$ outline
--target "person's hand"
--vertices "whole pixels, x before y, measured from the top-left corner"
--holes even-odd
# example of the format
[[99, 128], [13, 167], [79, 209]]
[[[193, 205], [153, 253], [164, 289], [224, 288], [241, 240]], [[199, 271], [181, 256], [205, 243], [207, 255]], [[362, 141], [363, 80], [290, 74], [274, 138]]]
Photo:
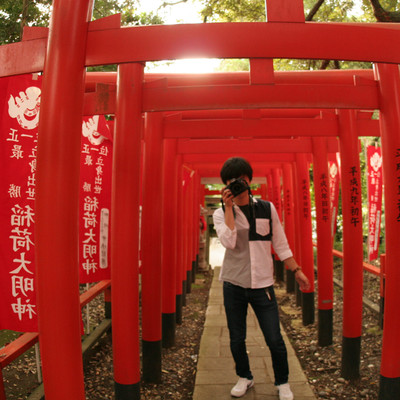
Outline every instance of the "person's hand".
[[234, 197], [230, 190], [228, 189], [223, 188], [221, 191], [222, 197], [222, 199], [225, 205], [225, 207], [229, 207], [227, 208], [233, 207], [233, 203], [232, 200]]
[[310, 289], [310, 284], [309, 280], [304, 273], [300, 270], [296, 272], [295, 276], [296, 280], [298, 283], [301, 291], [305, 291]]

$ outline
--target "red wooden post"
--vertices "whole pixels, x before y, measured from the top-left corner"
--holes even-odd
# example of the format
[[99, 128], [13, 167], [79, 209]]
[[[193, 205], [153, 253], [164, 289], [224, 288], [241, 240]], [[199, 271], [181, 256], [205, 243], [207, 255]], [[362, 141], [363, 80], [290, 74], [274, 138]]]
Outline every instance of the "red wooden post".
[[[301, 191], [301, 186], [298, 180], [298, 166], [296, 162], [291, 162], [293, 174], [292, 174], [294, 193], [293, 199], [294, 207], [294, 213], [295, 231], [297, 235], [295, 239], [295, 247], [294, 252], [295, 258], [297, 262], [301, 267], [302, 264], [302, 256], [300, 239], [299, 235], [300, 229], [300, 211], [301, 205], [300, 200], [299, 191]], [[302, 305], [302, 293], [297, 282], [295, 281], [296, 306], [301, 307]]]
[[182, 265], [181, 263], [182, 271], [182, 279], [183, 277], [182, 286], [182, 306], [186, 306], [186, 298], [188, 282], [187, 279], [187, 255], [188, 251], [187, 230], [187, 187], [184, 187], [189, 183], [184, 181], [184, 168], [182, 164], [181, 179], [181, 187], [182, 191], [181, 196], [181, 234], [179, 238], [181, 244], [182, 258]]
[[[273, 201], [272, 201], [277, 211], [280, 220], [282, 223], [282, 206], [281, 187], [280, 170], [276, 168], [272, 170]], [[284, 265], [282, 261], [278, 257], [274, 251], [274, 264], [276, 280], [279, 281], [284, 281]]]
[[362, 207], [361, 198], [361, 185], [359, 151], [359, 143], [357, 135], [356, 114], [355, 110], [339, 110], [339, 142], [341, 162], [342, 195], [343, 231], [343, 334], [342, 361], [342, 377], [346, 379], [357, 379], [360, 375], [359, 369], [360, 362], [362, 324], [363, 265]]
[[267, 197], [268, 201], [273, 202], [273, 185], [272, 176], [272, 172], [268, 174], [267, 175]]
[[[301, 190], [301, 186], [298, 185], [297, 174], [297, 166], [296, 162], [291, 162], [292, 172], [292, 176], [293, 194], [294, 216], [294, 220], [295, 232], [299, 232], [300, 220], [300, 208], [298, 191]], [[294, 249], [294, 254], [297, 261], [300, 266], [302, 264], [301, 259], [300, 243], [300, 239], [295, 236]]]
[[143, 190], [141, 247], [142, 261], [142, 356], [143, 378], [146, 382], [159, 383], [161, 379], [161, 342], [162, 336], [161, 295], [162, 287], [161, 283], [162, 265], [161, 249], [162, 213], [163, 141], [163, 113], [146, 113], [144, 138], [145, 142], [144, 159]]
[[176, 268], [177, 266], [176, 281], [176, 323], [181, 325], [182, 321], [182, 317], [183, 295], [185, 289], [184, 285], [183, 264], [183, 256], [182, 245], [181, 247], [183, 233], [182, 212], [183, 197], [182, 178], [182, 155], [178, 154], [176, 159], [177, 199], [177, 211], [176, 215], [177, 223], [176, 235], [177, 257]]
[[380, 302], [379, 325], [380, 329], [383, 329], [384, 325], [384, 316], [385, 296], [385, 282], [386, 278], [385, 273], [386, 255], [381, 253], [380, 258]]
[[141, 159], [142, 121], [141, 103], [144, 68], [142, 64], [123, 64], [118, 66], [118, 84], [117, 89], [113, 163], [111, 229], [112, 289], [111, 294], [112, 298], [113, 350], [115, 390], [116, 399], [140, 399], [140, 364], [139, 333], [139, 225], [140, 190]]
[[400, 280], [400, 270], [397, 265], [400, 258], [399, 232], [400, 224], [400, 105], [399, 97], [400, 89], [400, 82], [398, 65], [378, 64], [376, 69], [379, 85], [380, 118], [383, 166], [385, 185], [385, 222], [386, 226], [385, 293], [385, 316], [383, 336], [380, 384], [379, 391], [379, 400], [387, 400], [397, 398], [400, 392], [400, 347], [399, 343], [400, 331], [400, 321], [398, 313], [398, 284]]
[[192, 284], [194, 281], [194, 265], [195, 255], [194, 257], [195, 251], [195, 242], [194, 235], [195, 237], [194, 220], [194, 209], [195, 195], [194, 191], [195, 183], [195, 174], [193, 173], [190, 184], [189, 201], [189, 233], [190, 251], [190, 255], [188, 267], [191, 273], [191, 278], [190, 283]]
[[175, 346], [176, 308], [176, 286], [177, 264], [177, 202], [178, 192], [177, 187], [178, 183], [176, 158], [177, 154], [177, 139], [165, 139], [164, 143], [163, 206], [163, 225], [162, 248], [162, 345], [165, 349]]
[[[294, 217], [293, 188], [292, 166], [286, 162], [283, 166], [283, 188], [284, 210], [284, 226], [287, 239], [290, 247], [295, 255], [295, 240]], [[287, 293], [291, 293], [295, 291], [295, 278], [293, 273], [288, 269], [286, 269], [286, 289]]]
[[282, 204], [281, 187], [280, 170], [276, 168], [272, 170], [272, 175], [273, 197], [273, 202], [274, 204], [280, 219], [282, 222]]
[[0, 366], [0, 400], [6, 400], [6, 396], [5, 391], [4, 382], [2, 374], [2, 370]]
[[297, 201], [299, 216], [298, 236], [300, 245], [301, 257], [301, 266], [303, 271], [310, 280], [310, 289], [306, 292], [302, 292], [302, 300], [303, 324], [306, 325], [313, 323], [315, 318], [314, 305], [314, 263], [312, 239], [311, 203], [310, 200], [310, 190], [309, 173], [307, 157], [306, 153], [296, 153], [296, 163], [297, 195], [298, 199]]
[[205, 207], [205, 184], [202, 184], [201, 181], [201, 177], [199, 177], [200, 187], [200, 204], [204, 209]]
[[266, 184], [261, 184], [261, 197], [263, 200], [267, 200], [267, 188]]
[[192, 236], [192, 227], [193, 223], [192, 216], [192, 197], [193, 179], [189, 178], [185, 184], [187, 185], [185, 194], [184, 199], [185, 204], [184, 207], [185, 216], [184, 217], [184, 230], [185, 234], [184, 238], [185, 242], [185, 257], [186, 279], [186, 293], [191, 293], [192, 277], [192, 251], [193, 247]]
[[41, 104], [41, 117], [39, 125], [35, 213], [36, 226], [35, 233], [38, 318], [44, 381], [47, 399], [85, 399], [83, 375], [81, 339], [81, 317], [79, 296], [78, 251], [78, 232], [79, 176], [85, 65], [86, 38], [93, 4], [91, 0], [84, 1], [72, 0], [68, 2], [55, 0], [53, 6], [45, 66]]
[[194, 250], [193, 254], [194, 260], [194, 267], [192, 271], [193, 274], [192, 281], [194, 283], [196, 278], [196, 274], [198, 269], [199, 259], [199, 247], [200, 233], [199, 229], [200, 219], [200, 197], [201, 187], [199, 173], [195, 171], [194, 180], [194, 187], [193, 192], [194, 190], [193, 209], [193, 224], [194, 224], [193, 228], [194, 238], [193, 236]]
[[317, 223], [317, 262], [318, 284], [318, 342], [320, 346], [327, 346], [333, 343], [333, 262], [332, 251], [331, 228], [330, 203], [329, 176], [327, 145], [327, 140], [323, 137], [316, 137], [312, 139], [313, 141], [313, 153], [314, 187]]
[[281, 0], [277, 1], [271, 0], [266, 0], [266, 18], [268, 22], [303, 22], [305, 21], [303, 1], [299, 0]]

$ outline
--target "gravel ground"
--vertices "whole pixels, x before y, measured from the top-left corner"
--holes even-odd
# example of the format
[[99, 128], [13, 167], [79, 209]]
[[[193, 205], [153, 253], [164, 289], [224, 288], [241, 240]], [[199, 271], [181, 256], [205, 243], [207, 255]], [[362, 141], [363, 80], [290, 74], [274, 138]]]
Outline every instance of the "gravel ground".
[[[367, 309], [364, 310], [361, 363], [361, 378], [356, 381], [346, 381], [340, 377], [342, 332], [341, 331], [341, 318], [342, 300], [341, 289], [335, 286], [334, 301], [334, 343], [330, 346], [322, 348], [317, 345], [317, 322], [306, 327], [302, 327], [300, 309], [296, 307], [294, 295], [285, 293], [284, 284], [276, 284], [283, 290], [277, 291], [281, 310], [281, 321], [296, 351], [304, 370], [314, 391], [319, 399], [377, 399], [381, 346], [381, 332], [378, 326], [378, 316]], [[212, 272], [197, 277], [196, 283], [192, 287], [192, 292], [187, 295], [187, 305], [183, 309], [183, 323], [176, 328], [176, 347], [169, 349], [163, 349], [162, 368], [162, 383], [157, 385], [141, 383], [142, 400], [149, 399], [159, 400], [174, 399], [191, 400], [193, 391], [196, 373], [197, 357], [204, 323]], [[86, 393], [86, 398], [90, 400], [115, 399], [114, 392], [111, 337], [105, 334], [100, 342], [92, 350], [92, 356], [84, 368]], [[36, 370], [33, 353], [28, 353], [12, 364], [4, 371], [7, 399], [26, 399], [36, 385]], [[104, 316], [103, 300], [101, 296], [91, 307], [91, 325], [96, 326]], [[379, 298], [378, 280], [374, 277], [366, 277], [365, 283], [370, 299], [376, 302]], [[340, 276], [340, 266], [335, 269], [335, 276]]]
[[[347, 381], [341, 378], [342, 328], [342, 309], [343, 305], [342, 290], [335, 285], [334, 289], [333, 328], [333, 344], [326, 347], [318, 347], [317, 314], [315, 323], [304, 327], [301, 322], [301, 308], [295, 306], [295, 298], [293, 294], [282, 293], [277, 297], [281, 310], [281, 320], [284, 327], [298, 356], [304, 371], [318, 399], [328, 399], [332, 400], [343, 399], [378, 399], [378, 385], [379, 385], [382, 332], [379, 328], [379, 319], [377, 314], [364, 306], [361, 346], [360, 379], [353, 381]], [[377, 304], [379, 300], [379, 278], [364, 272], [364, 295]], [[335, 276], [339, 278], [341, 274], [341, 267], [339, 263], [335, 268]], [[317, 301], [318, 286], [316, 285], [315, 301]]]

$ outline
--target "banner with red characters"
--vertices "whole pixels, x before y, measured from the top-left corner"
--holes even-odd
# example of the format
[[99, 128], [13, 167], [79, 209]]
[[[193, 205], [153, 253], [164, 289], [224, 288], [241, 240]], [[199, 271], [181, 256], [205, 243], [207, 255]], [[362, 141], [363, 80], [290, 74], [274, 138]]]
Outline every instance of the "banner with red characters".
[[23, 332], [37, 332], [37, 316], [35, 286], [35, 247], [34, 243], [35, 213], [36, 155], [41, 93], [41, 77], [36, 74], [25, 75], [1, 79], [0, 103], [2, 107], [0, 156], [1, 169], [0, 186], [0, 222], [1, 226], [0, 249], [0, 329], [8, 329]]
[[110, 132], [104, 116], [94, 116], [92, 117], [85, 117], [82, 126], [82, 143], [80, 177], [80, 232], [79, 236], [80, 254], [79, 266], [80, 276], [80, 283], [90, 283], [110, 278], [110, 233], [111, 184], [112, 172], [112, 145]]
[[378, 253], [380, 233], [381, 212], [382, 202], [382, 165], [381, 148], [373, 146], [367, 146], [367, 169], [368, 177], [367, 181], [369, 218], [368, 229], [368, 256], [369, 262], [378, 258]]

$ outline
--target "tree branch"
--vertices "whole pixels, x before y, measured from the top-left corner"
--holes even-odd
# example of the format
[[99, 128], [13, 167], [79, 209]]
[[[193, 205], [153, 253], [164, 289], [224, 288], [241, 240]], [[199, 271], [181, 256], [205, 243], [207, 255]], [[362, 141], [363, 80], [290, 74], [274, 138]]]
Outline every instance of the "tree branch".
[[331, 60], [323, 60], [321, 65], [320, 70], [326, 70], [329, 65], [330, 61]]
[[384, 9], [379, 0], [369, 0], [373, 9], [374, 15], [378, 22], [400, 22], [400, 13], [399, 11], [395, 11], [391, 12]]
[[173, 3], [167, 2], [162, 3], [158, 8], [157, 11], [161, 9], [163, 7], [172, 6], [176, 5], [180, 3], [185, 3], [189, 0], [180, 0]]
[[308, 21], [312, 21], [313, 18], [318, 11], [320, 7], [321, 7], [325, 0], [318, 0], [317, 2], [310, 11], [308, 15], [306, 16], [305, 20]]

